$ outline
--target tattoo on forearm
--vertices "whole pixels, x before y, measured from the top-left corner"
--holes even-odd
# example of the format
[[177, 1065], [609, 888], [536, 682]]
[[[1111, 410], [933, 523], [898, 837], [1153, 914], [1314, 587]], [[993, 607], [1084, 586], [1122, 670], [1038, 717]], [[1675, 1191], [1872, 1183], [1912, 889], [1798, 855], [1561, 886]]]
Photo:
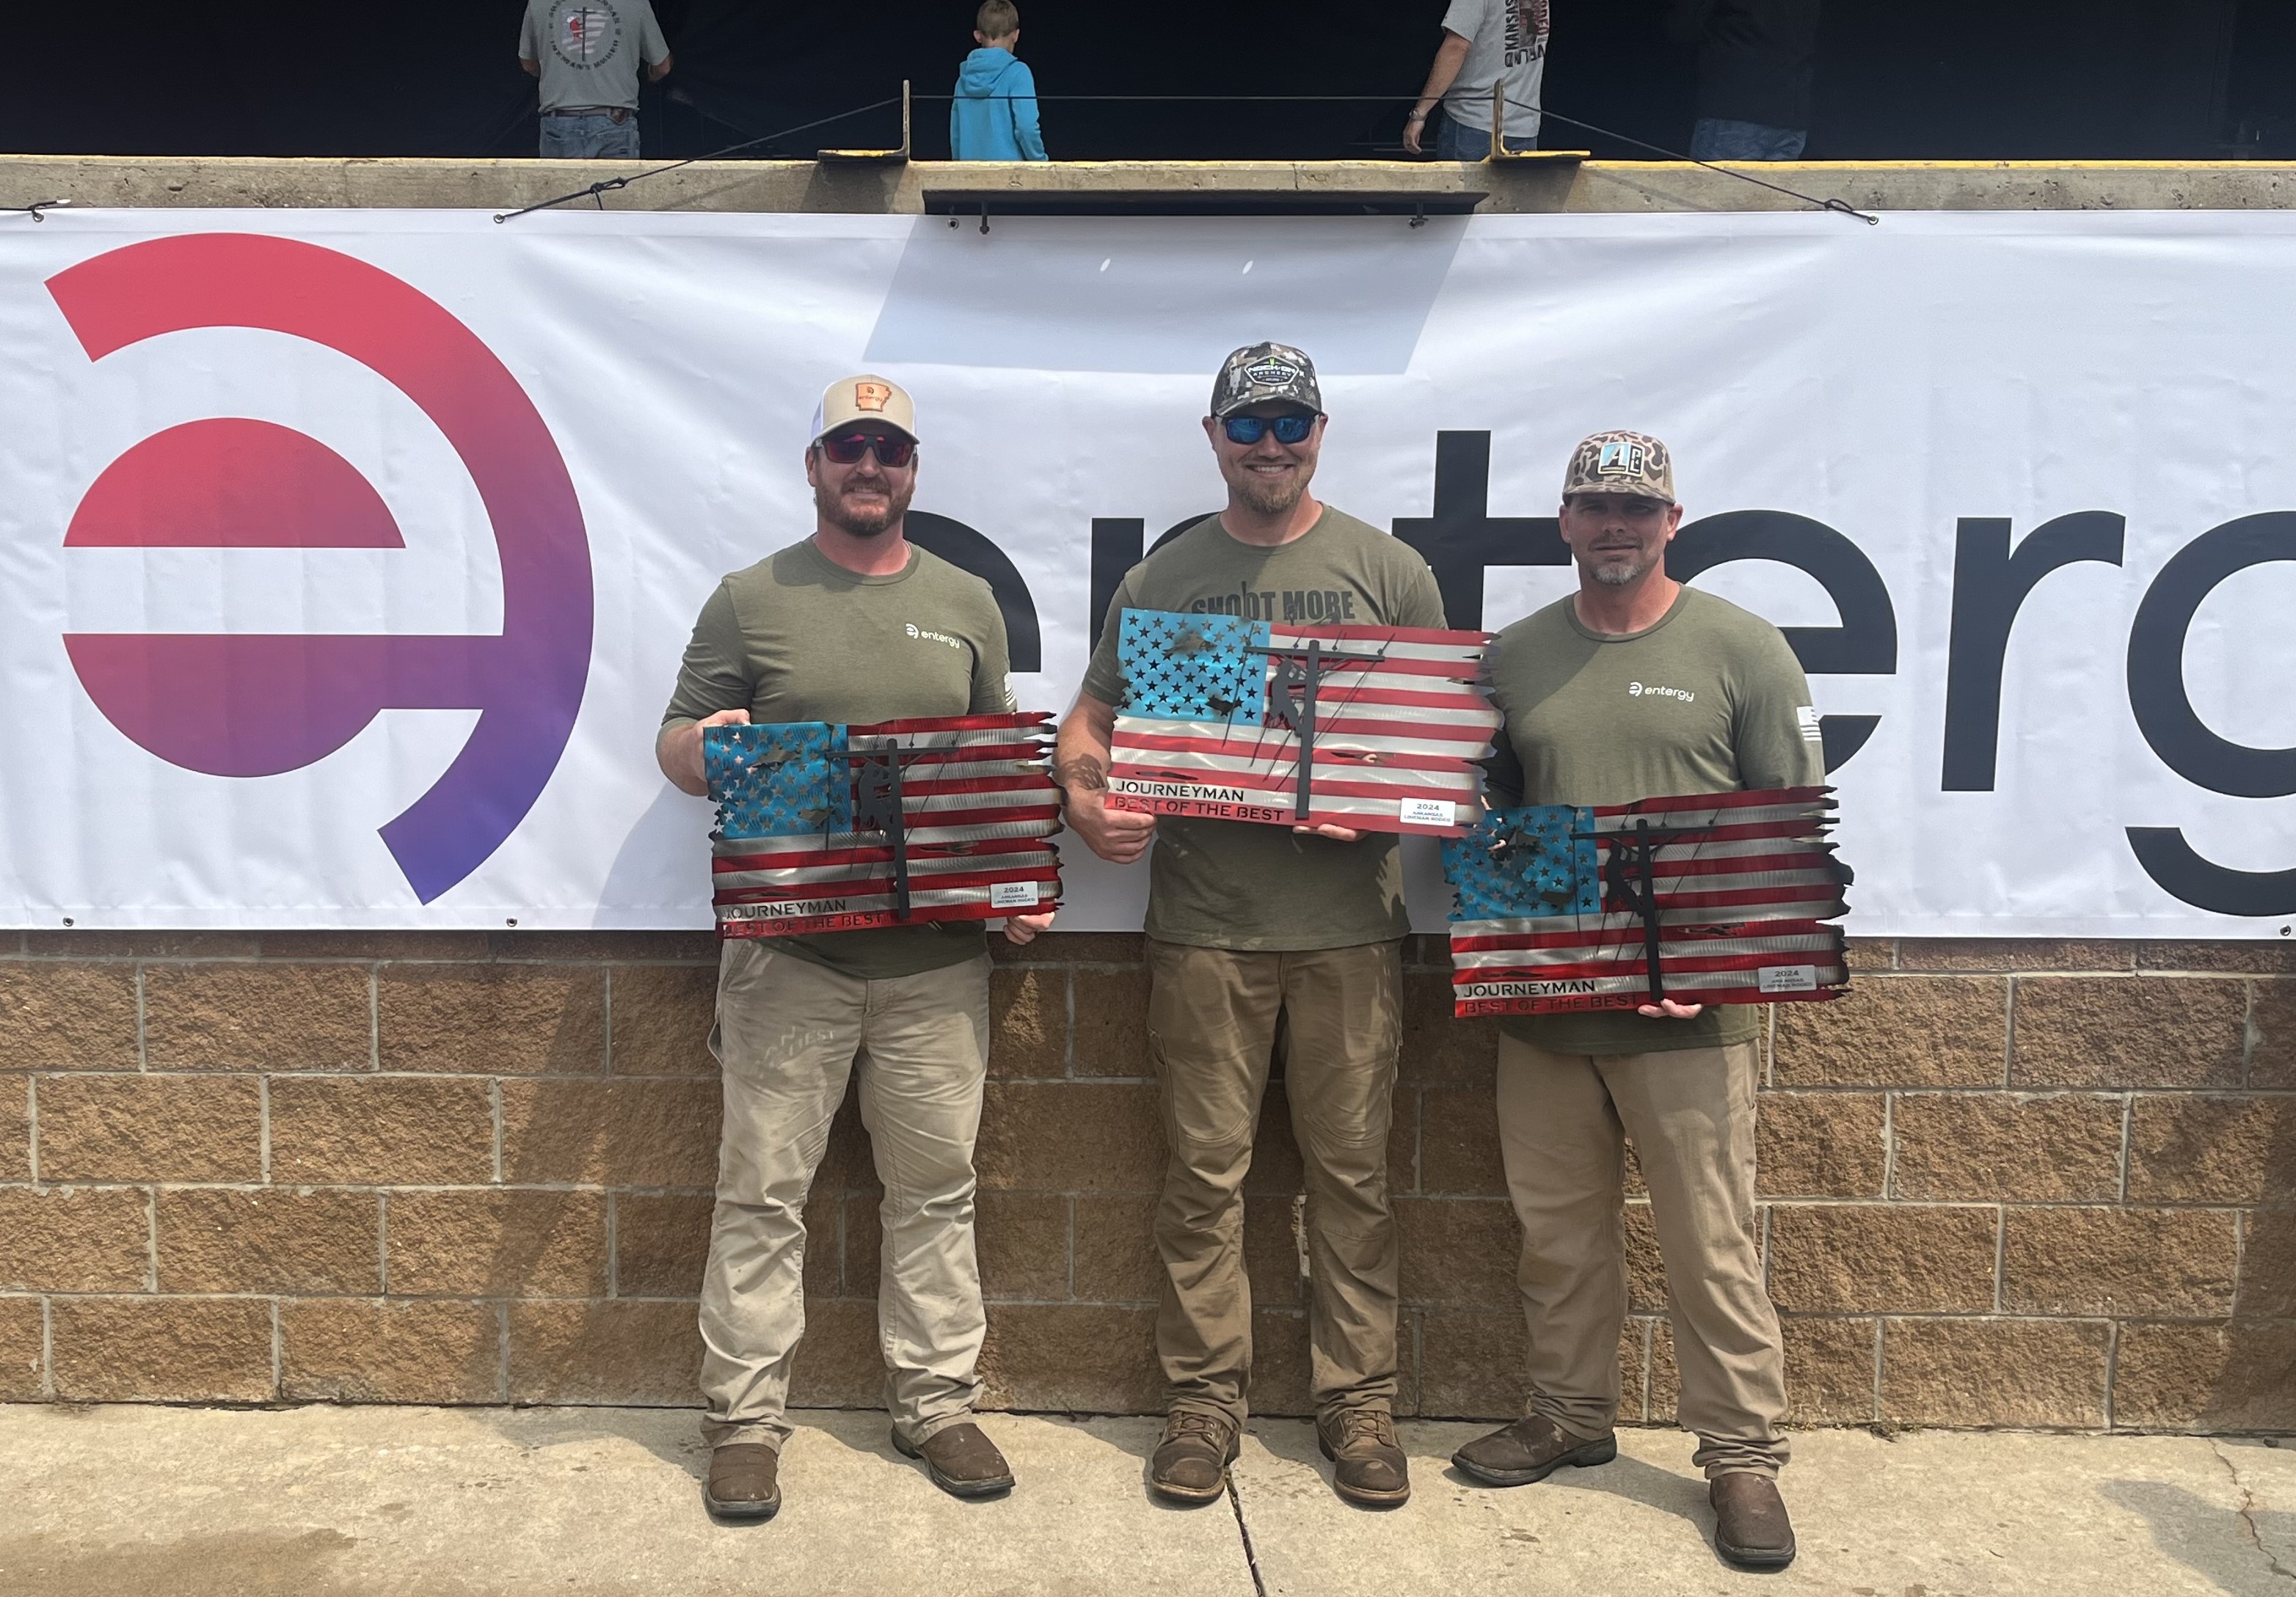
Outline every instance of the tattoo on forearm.
[[1090, 755], [1078, 755], [1057, 762], [1054, 768], [1054, 779], [1062, 787], [1081, 791], [1102, 791], [1107, 789], [1106, 770], [1101, 761]]

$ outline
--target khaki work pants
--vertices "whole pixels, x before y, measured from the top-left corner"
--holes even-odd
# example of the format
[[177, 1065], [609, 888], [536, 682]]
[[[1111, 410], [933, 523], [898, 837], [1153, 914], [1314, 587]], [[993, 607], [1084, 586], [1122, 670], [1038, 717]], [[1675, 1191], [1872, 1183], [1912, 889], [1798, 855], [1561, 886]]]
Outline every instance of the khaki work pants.
[[1556, 1054], [1503, 1035], [1497, 1061], [1497, 1117], [1511, 1198], [1525, 1234], [1518, 1279], [1529, 1323], [1530, 1410], [1571, 1435], [1590, 1439], [1611, 1429], [1621, 1396], [1617, 1347], [1629, 1302], [1622, 1205], [1624, 1137], [1632, 1137], [1649, 1195], [1663, 1260], [1680, 1388], [1677, 1421], [1701, 1438], [1693, 1461], [1711, 1477], [1736, 1470], [1775, 1475], [1787, 1457], [1783, 1358], [1776, 1316], [1765, 1290], [1754, 1237], [1756, 1044], [1612, 1055]]
[[1398, 1247], [1385, 1167], [1400, 1034], [1400, 942], [1311, 952], [1236, 952], [1150, 941], [1149, 1050], [1160, 1083], [1169, 1159], [1154, 1232], [1166, 1277], [1156, 1336], [1171, 1409], [1215, 1413], [1242, 1425], [1251, 1358], [1251, 1299], [1244, 1265], [1242, 1190], [1274, 1054], [1280, 1049], [1292, 1124], [1305, 1168], [1310, 1282], [1311, 1386], [1319, 1410], [1390, 1409], [1397, 1382]]
[[713, 1048], [722, 1066], [725, 1109], [717, 1201], [701, 1303], [705, 1437], [713, 1446], [745, 1441], [779, 1447], [790, 1433], [785, 1413], [792, 1360], [803, 1332], [804, 1206], [850, 1075], [859, 1070], [861, 1111], [883, 1190], [879, 1323], [887, 1405], [898, 1433], [911, 1445], [970, 1416], [978, 1393], [976, 1368], [986, 1329], [974, 1245], [975, 1151], [988, 1047], [988, 955], [914, 976], [863, 981], [754, 941], [729, 941], [723, 946]]

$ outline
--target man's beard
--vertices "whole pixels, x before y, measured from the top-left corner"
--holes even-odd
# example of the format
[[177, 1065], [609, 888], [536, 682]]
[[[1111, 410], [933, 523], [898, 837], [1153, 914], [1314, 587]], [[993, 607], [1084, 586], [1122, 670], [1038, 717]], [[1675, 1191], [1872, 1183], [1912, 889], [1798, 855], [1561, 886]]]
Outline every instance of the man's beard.
[[1233, 485], [1237, 498], [1252, 512], [1265, 516], [1282, 515], [1295, 507], [1306, 492], [1311, 473], [1303, 469], [1272, 480], [1252, 472], [1246, 467], [1240, 470]]
[[1652, 569], [1652, 562], [1638, 557], [1626, 565], [1594, 564], [1588, 569], [1595, 581], [1605, 586], [1622, 586], [1630, 585]]
[[[816, 487], [816, 506], [823, 518], [849, 535], [864, 539], [881, 536], [900, 521], [909, 505], [913, 493], [897, 490], [888, 479], [877, 479], [873, 485], [881, 487], [888, 496], [884, 510], [848, 508], [840, 495], [824, 484]], [[855, 486], [854, 479], [848, 478], [846, 487]]]

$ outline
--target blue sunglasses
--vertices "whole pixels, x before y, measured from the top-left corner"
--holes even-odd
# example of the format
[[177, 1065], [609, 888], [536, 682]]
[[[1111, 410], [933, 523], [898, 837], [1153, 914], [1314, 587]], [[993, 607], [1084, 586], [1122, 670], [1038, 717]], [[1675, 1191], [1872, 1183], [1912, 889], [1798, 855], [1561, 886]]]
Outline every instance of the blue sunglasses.
[[1310, 434], [1316, 418], [1312, 415], [1294, 413], [1270, 418], [1235, 414], [1223, 419], [1222, 424], [1226, 437], [1232, 443], [1246, 446], [1257, 445], [1271, 430], [1279, 443], [1289, 446], [1304, 442]]

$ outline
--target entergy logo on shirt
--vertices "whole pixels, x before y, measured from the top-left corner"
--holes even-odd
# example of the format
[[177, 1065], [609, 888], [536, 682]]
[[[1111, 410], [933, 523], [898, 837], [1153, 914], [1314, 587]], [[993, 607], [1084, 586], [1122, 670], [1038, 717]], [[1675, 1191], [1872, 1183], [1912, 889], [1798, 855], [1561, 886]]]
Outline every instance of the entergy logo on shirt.
[[1638, 681], [1629, 682], [1627, 692], [1633, 697], [1660, 697], [1675, 699], [1685, 704], [1694, 702], [1697, 692], [1669, 686], [1652, 685], [1648, 686]]
[[910, 638], [940, 643], [953, 648], [961, 650], [967, 647], [960, 639], [942, 632], [927, 628], [921, 628], [914, 623], [906, 624], [906, 632]]

